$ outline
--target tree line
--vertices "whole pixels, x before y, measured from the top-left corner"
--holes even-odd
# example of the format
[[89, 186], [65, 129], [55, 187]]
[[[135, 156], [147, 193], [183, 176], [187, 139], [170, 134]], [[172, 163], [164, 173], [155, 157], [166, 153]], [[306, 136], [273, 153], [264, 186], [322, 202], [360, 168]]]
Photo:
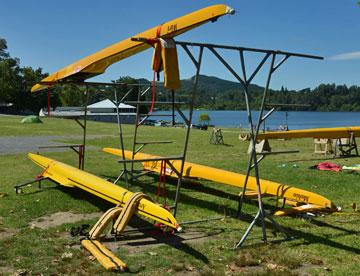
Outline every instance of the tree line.
[[[48, 76], [48, 73], [44, 73], [42, 68], [33, 68], [29, 66], [22, 67], [20, 64], [20, 59], [11, 56], [8, 50], [6, 39], [0, 37], [0, 112], [4, 112], [17, 114], [28, 113], [38, 113], [41, 108], [46, 107], [48, 102], [47, 93], [30, 93], [31, 87], [36, 83]], [[50, 98], [51, 108], [55, 108], [59, 106], [82, 106], [84, 103], [84, 87], [79, 87], [70, 85], [54, 86], [51, 89]], [[114, 93], [114, 89], [109, 87], [99, 88], [90, 87], [90, 96], [89, 103], [97, 102], [106, 98], [113, 98]], [[125, 83], [130, 84], [137, 83], [137, 80], [130, 77], [120, 77], [112, 82], [117, 83]], [[136, 100], [138, 90], [134, 89], [130, 96], [129, 100]], [[120, 95], [129, 88], [125, 85], [119, 88]]]
[[[16, 113], [36, 113], [43, 107], [47, 106], [47, 93], [31, 94], [30, 89], [35, 83], [40, 81], [48, 75], [41, 68], [21, 67], [19, 58], [12, 58], [7, 48], [7, 41], [0, 37], [0, 106], [9, 103], [13, 104], [9, 111]], [[298, 105], [300, 106], [288, 106], [282, 110], [307, 111], [360, 111], [360, 87], [330, 84], [321, 84], [313, 89], [307, 88], [299, 91], [289, 90], [283, 87], [279, 90], [270, 90], [267, 102], [277, 104]], [[246, 110], [244, 95], [242, 88], [238, 83], [207, 76], [200, 75], [195, 106], [196, 108], [216, 110]], [[53, 87], [51, 95], [51, 104], [53, 108], [59, 106], [81, 106], [84, 101], [84, 88], [71, 85]], [[136, 79], [128, 76], [124, 76], [112, 81], [114, 83], [123, 83], [127, 84], [117, 88], [120, 96], [131, 90], [128, 100], [137, 100], [138, 87], [130, 86], [131, 84], [144, 83], [151, 84], [146, 79]], [[105, 87], [90, 88], [90, 104], [108, 98], [114, 98], [114, 87], [104, 86]], [[187, 101], [191, 98], [189, 93], [192, 89], [193, 78], [182, 80], [182, 88], [176, 92], [177, 101]], [[263, 87], [256, 85], [250, 85], [250, 103], [253, 109], [259, 108], [262, 98]], [[169, 91], [157, 88], [157, 101], [167, 101], [171, 100]], [[148, 93], [146, 100], [151, 100], [151, 93]]]
[[[321, 84], [313, 89], [308, 88], [300, 91], [288, 90], [283, 88], [280, 90], [270, 90], [267, 102], [269, 105], [274, 104], [287, 104], [281, 109], [291, 111], [360, 111], [360, 86], [352, 86], [329, 84]], [[244, 96], [241, 90], [230, 91], [219, 93], [216, 99], [207, 97], [205, 93], [199, 96], [198, 108], [199, 107], [207, 109], [224, 110], [244, 110], [246, 109]], [[262, 92], [258, 91], [250, 91], [250, 102], [253, 109], [259, 108], [262, 100]]]
[[[286, 104], [281, 110], [298, 111], [360, 111], [360, 86], [353, 85], [353, 86], [330, 84], [321, 84], [313, 89], [307, 88], [299, 91], [289, 90], [283, 87], [279, 90], [269, 90], [269, 95], [266, 102], [270, 106], [273, 104]], [[240, 84], [233, 82], [219, 79], [214, 77], [204, 76], [200, 76], [199, 83], [199, 90], [197, 94], [197, 100], [196, 107], [199, 108], [214, 110], [246, 110], [245, 99], [243, 89]], [[251, 85], [249, 91], [249, 100], [252, 109], [259, 109], [262, 100], [264, 87], [256, 85]], [[188, 97], [186, 89], [183, 93]]]
[[[33, 84], [47, 76], [47, 74], [42, 72], [41, 68], [34, 69], [31, 67], [20, 67], [20, 59], [11, 57], [7, 49], [7, 44], [6, 39], [0, 38], [0, 105], [12, 103], [11, 112], [18, 113], [26, 110], [36, 112], [43, 106], [45, 106], [47, 101], [46, 95], [41, 95], [37, 97], [29, 93], [30, 90]], [[54, 104], [56, 104], [55, 100]]]

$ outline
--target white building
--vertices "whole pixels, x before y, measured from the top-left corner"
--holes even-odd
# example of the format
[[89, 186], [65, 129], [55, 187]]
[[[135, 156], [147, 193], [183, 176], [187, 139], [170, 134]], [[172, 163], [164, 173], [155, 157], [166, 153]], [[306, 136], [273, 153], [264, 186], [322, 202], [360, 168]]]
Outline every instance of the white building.
[[[117, 117], [116, 106], [110, 99], [106, 99], [99, 102], [87, 106], [87, 116], [88, 120], [108, 122], [117, 122]], [[52, 111], [51, 110], [50, 116], [59, 117], [76, 117], [84, 115], [84, 111], [83, 107], [59, 107]], [[122, 123], [127, 124], [131, 124], [135, 123], [136, 115], [136, 107], [129, 105], [121, 103], [119, 107], [119, 112], [120, 118]], [[45, 108], [40, 111], [40, 116], [47, 116], [47, 111]]]

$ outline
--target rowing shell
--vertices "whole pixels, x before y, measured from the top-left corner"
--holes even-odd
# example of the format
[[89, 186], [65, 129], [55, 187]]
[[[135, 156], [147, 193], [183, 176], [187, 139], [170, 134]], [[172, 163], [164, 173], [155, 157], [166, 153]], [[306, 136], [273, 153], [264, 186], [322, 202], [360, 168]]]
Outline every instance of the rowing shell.
[[[338, 209], [332, 201], [318, 194], [294, 187], [267, 180], [260, 179], [261, 192], [263, 196], [273, 196], [285, 199], [285, 203], [293, 206], [298, 204], [309, 205], [322, 211], [335, 211]], [[237, 187], [243, 187], [246, 176], [241, 174], [188, 162], [185, 162], [184, 167], [184, 177], [199, 178], [208, 180]], [[145, 162], [142, 162], [144, 169], [160, 173], [161, 167], [161, 161], [149, 161]], [[257, 191], [256, 177], [249, 176], [247, 185], [247, 189], [254, 191]], [[143, 159], [160, 158], [160, 156], [158, 156], [142, 153], [137, 153], [134, 158], [139, 160]], [[122, 156], [121, 150], [113, 148], [104, 148], [103, 151], [118, 156]], [[176, 160], [170, 162], [177, 171], [180, 171], [182, 161]], [[167, 167], [166, 172], [167, 175], [176, 177], [175, 173], [171, 168]], [[132, 159], [132, 151], [124, 151], [126, 159]]]
[[325, 138], [329, 139], [348, 138], [353, 134], [356, 137], [360, 136], [360, 126], [350, 126], [352, 127], [347, 127], [325, 128], [319, 128], [299, 130], [284, 131], [276, 132], [271, 132], [259, 133], [257, 137], [258, 140], [269, 139], [280, 139], [303, 138]]
[[[151, 47], [151, 45], [145, 42], [134, 41], [130, 38], [142, 38], [153, 39], [158, 37], [171, 38], [176, 36], [210, 21], [214, 21], [219, 17], [228, 14], [234, 14], [234, 10], [228, 6], [220, 4], [207, 7], [185, 15], [162, 24], [119, 42], [101, 50], [82, 59], [58, 71], [43, 79], [42, 82], [54, 82], [62, 80], [82, 81], [100, 74], [104, 73], [107, 67], [114, 63], [133, 55], [145, 50]], [[46, 88], [46, 86], [37, 84], [32, 87], [31, 91], [35, 92]]]
[[[44, 169], [42, 176], [46, 178], [49, 178], [63, 186], [70, 187], [76, 187], [95, 195], [112, 203], [117, 205], [124, 206], [133, 193], [119, 186], [91, 174], [55, 160], [36, 154], [29, 153], [28, 156], [33, 162]], [[141, 215], [159, 222], [165, 225], [178, 230], [179, 226], [176, 220], [169, 211], [154, 203], [146, 199], [141, 199], [136, 211]]]

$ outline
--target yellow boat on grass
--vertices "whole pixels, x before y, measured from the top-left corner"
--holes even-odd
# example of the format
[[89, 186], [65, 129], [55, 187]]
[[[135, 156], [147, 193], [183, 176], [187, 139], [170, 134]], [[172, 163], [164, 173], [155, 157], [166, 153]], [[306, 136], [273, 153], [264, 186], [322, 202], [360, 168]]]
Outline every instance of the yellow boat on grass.
[[[273, 196], [281, 199], [285, 199], [285, 204], [292, 206], [294, 207], [290, 209], [282, 209], [276, 212], [275, 215], [285, 215], [289, 213], [293, 213], [310, 211], [325, 211], [332, 212], [337, 211], [336, 205], [328, 199], [318, 194], [294, 187], [267, 180], [260, 179], [262, 196]], [[246, 176], [241, 174], [188, 162], [185, 162], [184, 169], [184, 177], [205, 179], [219, 183], [230, 185], [236, 187], [243, 187]], [[158, 173], [160, 173], [161, 167], [161, 161], [149, 161], [147, 162], [142, 162], [144, 169]], [[247, 189], [249, 190], [246, 195], [250, 197], [257, 197], [256, 191], [257, 191], [256, 181], [255, 177], [250, 176], [248, 180]], [[136, 153], [135, 159], [142, 159], [161, 158], [158, 156], [142, 153]], [[103, 151], [118, 156], [122, 156], [121, 150], [113, 148], [104, 148]], [[173, 167], [179, 171], [181, 166], [181, 161], [177, 160], [170, 161]], [[166, 174], [170, 176], [176, 177], [175, 171], [168, 167], [166, 169]], [[126, 159], [132, 159], [132, 151], [124, 151]]]
[[[63, 186], [81, 189], [97, 196], [121, 207], [127, 202], [133, 193], [121, 187], [96, 176], [60, 162], [40, 155], [29, 153], [28, 156], [33, 162], [44, 169], [41, 175], [46, 178], [49, 178], [54, 181]], [[179, 226], [176, 220], [170, 212], [164, 208], [146, 199], [141, 199], [137, 207], [137, 213], [141, 215], [159, 222], [174, 229], [179, 230]]]
[[352, 127], [347, 127], [325, 128], [318, 128], [310, 129], [296, 130], [286, 131], [272, 132], [258, 133], [258, 140], [271, 139], [280, 139], [303, 138], [325, 138], [330, 139], [345, 138], [349, 138], [352, 134], [356, 137], [360, 136], [360, 126], [350, 126]]

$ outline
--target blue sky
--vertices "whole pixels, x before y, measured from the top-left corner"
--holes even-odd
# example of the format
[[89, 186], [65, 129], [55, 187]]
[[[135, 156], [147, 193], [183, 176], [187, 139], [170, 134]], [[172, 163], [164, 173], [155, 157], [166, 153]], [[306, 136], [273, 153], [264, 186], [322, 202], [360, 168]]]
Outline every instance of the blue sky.
[[[215, 23], [209, 23], [177, 37], [178, 40], [186, 41], [205, 42], [291, 51], [325, 56], [325, 61], [294, 58], [285, 63], [272, 80], [271, 87], [276, 88], [284, 86], [290, 89], [299, 89], [316, 86], [322, 83], [331, 83], [353, 85], [360, 85], [360, 9], [355, 0], [306, 0], [300, 1], [290, 0], [199, 1], [181, 1], [177, 0], [155, 1], [145, 1], [134, 0], [130, 1], [106, 0], [101, 1], [89, 0], [66, 0], [58, 1], [30, 0], [26, 1], [12, 0], [2, 0], [0, 12], [0, 36], [7, 40], [9, 50], [12, 56], [20, 58], [22, 66], [42, 67], [46, 72], [53, 72], [79, 59], [130, 36], [166, 21], [207, 6], [220, 3], [226, 4], [236, 9], [236, 14], [223, 17]], [[107, 81], [126, 75], [151, 79], [151, 49], [111, 66], [104, 74], [93, 79], [95, 81]], [[202, 73], [232, 80], [232, 77], [210, 54], [206, 53]], [[188, 78], [194, 74], [194, 68], [179, 49], [181, 78]], [[260, 56], [245, 56], [251, 69]], [[238, 60], [238, 56], [226, 54], [230, 61]], [[255, 83], [262, 84], [264, 74], [260, 74]]]

